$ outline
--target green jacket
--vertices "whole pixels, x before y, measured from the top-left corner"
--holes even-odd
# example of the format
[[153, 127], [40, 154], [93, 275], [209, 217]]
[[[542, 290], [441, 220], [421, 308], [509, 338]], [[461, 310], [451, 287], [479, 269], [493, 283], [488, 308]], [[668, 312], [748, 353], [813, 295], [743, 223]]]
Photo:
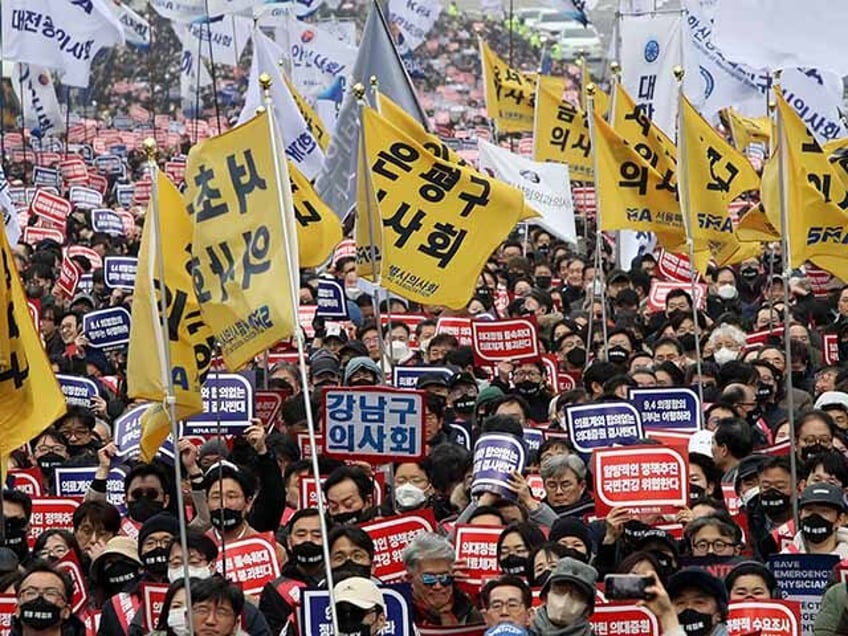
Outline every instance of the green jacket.
[[829, 588], [822, 598], [822, 602], [813, 629], [813, 636], [843, 636], [848, 635], [848, 608], [845, 603], [848, 599], [848, 591], [845, 583], [837, 583]]

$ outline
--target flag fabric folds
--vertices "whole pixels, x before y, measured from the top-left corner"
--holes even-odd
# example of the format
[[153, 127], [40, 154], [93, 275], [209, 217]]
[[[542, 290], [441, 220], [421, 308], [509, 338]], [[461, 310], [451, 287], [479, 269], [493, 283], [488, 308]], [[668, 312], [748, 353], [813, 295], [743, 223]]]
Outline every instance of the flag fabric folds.
[[753, 142], [761, 141], [768, 143], [771, 136], [771, 120], [767, 117], [748, 117], [729, 107], [721, 110], [720, 115], [723, 122], [730, 132], [732, 141], [736, 148], [741, 151]]
[[571, 178], [582, 181], [591, 181], [593, 172], [590, 138], [586, 113], [562, 97], [563, 93], [561, 79], [542, 76], [539, 80], [536, 96], [534, 142], [534, 160], [539, 161], [551, 161], [568, 164]]
[[340, 220], [316, 194], [312, 185], [293, 162], [289, 162], [288, 167], [296, 227], [299, 256], [299, 266], [303, 268], [320, 266], [331, 254], [343, 237], [343, 229]]
[[494, 121], [498, 131], [502, 133], [529, 132], [533, 131], [537, 75], [520, 72], [512, 68], [492, 51], [487, 43], [480, 38], [480, 57], [482, 65], [485, 100], [489, 118]]
[[204, 320], [216, 336], [225, 362], [231, 371], [239, 370], [255, 356], [291, 335], [297, 327], [296, 314], [297, 299], [292, 299], [289, 285], [280, 285], [290, 277], [286, 259], [287, 246], [283, 233], [284, 214], [292, 208], [289, 182], [278, 183], [275, 171], [268, 112], [263, 112], [244, 124], [194, 147], [189, 154], [186, 166], [184, 199], [193, 221], [192, 264], [193, 281]]

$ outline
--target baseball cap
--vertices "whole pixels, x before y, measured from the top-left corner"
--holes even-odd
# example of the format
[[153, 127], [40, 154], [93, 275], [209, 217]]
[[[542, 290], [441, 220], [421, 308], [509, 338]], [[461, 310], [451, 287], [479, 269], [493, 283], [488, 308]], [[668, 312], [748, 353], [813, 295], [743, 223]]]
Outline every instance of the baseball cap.
[[379, 606], [384, 614], [386, 610], [385, 602], [382, 594], [375, 584], [371, 580], [361, 577], [352, 577], [339, 582], [334, 589], [335, 603], [346, 602], [362, 609], [369, 610]]
[[841, 391], [824, 391], [819, 397], [814, 404], [814, 408], [818, 410], [830, 407], [839, 406], [848, 411], [848, 394]]
[[598, 577], [598, 573], [595, 568], [571, 557], [564, 557], [557, 562], [548, 579], [541, 590], [542, 596], [545, 596], [553, 583], [560, 581], [565, 581], [574, 583], [584, 590], [592, 603], [594, 600], [594, 593], [595, 587]]
[[459, 372], [452, 375], [449, 380], [448, 384], [450, 388], [453, 388], [459, 384], [468, 384], [474, 386], [478, 385], [473, 375], [467, 372]]
[[607, 283], [613, 283], [617, 281], [623, 281], [630, 282], [630, 277], [628, 273], [621, 269], [617, 269], [611, 271], [606, 278]]
[[798, 503], [800, 507], [811, 504], [821, 504], [831, 506], [842, 512], [847, 511], [842, 489], [830, 483], [818, 483], [808, 486], [802, 493]]
[[425, 387], [434, 386], [448, 388], [448, 382], [443, 373], [423, 373], [417, 380], [416, 385], [416, 389], [424, 389]]
[[310, 373], [313, 378], [324, 374], [331, 373], [336, 376], [340, 376], [340, 366], [338, 361], [335, 357], [326, 355], [316, 358], [310, 365]]
[[723, 582], [702, 568], [684, 568], [670, 577], [666, 586], [669, 596], [672, 601], [681, 594], [684, 590], [693, 588], [706, 591], [715, 598], [720, 608], [728, 605], [728, 594]]

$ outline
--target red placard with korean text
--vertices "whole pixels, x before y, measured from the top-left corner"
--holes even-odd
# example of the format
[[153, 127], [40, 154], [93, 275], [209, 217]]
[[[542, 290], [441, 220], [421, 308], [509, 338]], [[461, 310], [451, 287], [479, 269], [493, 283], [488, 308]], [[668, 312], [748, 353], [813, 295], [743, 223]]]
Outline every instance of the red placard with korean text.
[[688, 504], [688, 454], [683, 450], [666, 446], [640, 445], [617, 448], [594, 449], [592, 456], [592, 472], [594, 479], [594, 492], [597, 516], [603, 517], [613, 508], [623, 507], [643, 513], [671, 513]]
[[82, 272], [80, 266], [68, 256], [66, 255], [62, 262], [59, 277], [56, 283], [56, 286], [61, 295], [70, 300], [75, 294]]
[[437, 334], [446, 333], [450, 334], [457, 338], [459, 346], [472, 346], [472, 318], [464, 317], [446, 316], [448, 317], [440, 317], [437, 322], [436, 331]]
[[[671, 291], [679, 289], [683, 289], [691, 295], [691, 287], [677, 282], [665, 282], [652, 279], [647, 305], [648, 311], [653, 313], [665, 311], [666, 298]], [[695, 301], [700, 309], [704, 310], [706, 306], [707, 285], [699, 283], [696, 287], [695, 292]]]
[[32, 226], [26, 226], [23, 231], [23, 241], [29, 245], [34, 246], [39, 242], [46, 239], [54, 240], [61, 245], [65, 239], [63, 232], [57, 229]]
[[286, 396], [287, 392], [280, 390], [269, 389], [267, 390], [257, 390], [255, 394], [255, 401], [254, 408], [256, 417], [260, 419], [267, 430], [271, 430], [276, 427], [280, 420], [280, 414], [281, 408]]
[[667, 250], [661, 249], [657, 255], [657, 264], [658, 276], [662, 279], [667, 281], [688, 283], [691, 281], [692, 271], [690, 262], [688, 258], [682, 255], [669, 252]]
[[823, 362], [827, 365], [839, 365], [839, 343], [838, 334], [822, 334], [822, 352]]
[[472, 344], [475, 358], [482, 364], [525, 359], [538, 359], [540, 354], [538, 343], [537, 330], [534, 321], [525, 318], [492, 321], [472, 321]]
[[31, 212], [48, 221], [51, 223], [64, 234], [65, 232], [67, 217], [73, 209], [71, 202], [64, 198], [50, 193], [43, 189], [38, 189], [35, 194], [30, 205]]
[[9, 469], [8, 474], [13, 480], [12, 485], [12, 489], [24, 492], [31, 497], [41, 497], [44, 493], [44, 482], [42, 473], [38, 467], [33, 467], [24, 469], [20, 468], [16, 469]]
[[142, 583], [141, 587], [144, 611], [143, 626], [146, 632], [155, 630], [164, 605], [164, 601], [169, 587], [168, 585], [151, 583]]
[[12, 617], [17, 607], [17, 600], [14, 594], [4, 594], [0, 596], [0, 636], [9, 636], [11, 633], [12, 621]]
[[[250, 536], [228, 543], [226, 551], [226, 572], [228, 578], [241, 584], [243, 592], [247, 595], [259, 595], [265, 585], [280, 576], [280, 570], [276, 552], [273, 534], [269, 532]], [[219, 556], [217, 567], [218, 571], [222, 573], [224, 564]]]
[[55, 567], [59, 570], [65, 572], [71, 579], [73, 583], [73, 594], [71, 602], [71, 606], [73, 614], [78, 614], [87, 608], [89, 598], [86, 578], [75, 553], [71, 550], [61, 559], [57, 562]]
[[30, 519], [30, 526], [28, 538], [31, 548], [36, 538], [45, 531], [52, 528], [64, 529], [73, 532], [73, 514], [80, 502], [71, 498], [49, 497], [34, 497], [32, 501], [32, 513]]
[[486, 579], [499, 576], [501, 574], [497, 551], [497, 542], [504, 528], [464, 524], [456, 524], [455, 529], [455, 535], [456, 557], [458, 561], [464, 561], [465, 567], [468, 573], [467, 583], [480, 584]]
[[373, 522], [362, 524], [361, 528], [366, 531], [373, 541], [375, 553], [373, 563], [374, 575], [385, 583], [403, 579], [406, 575], [406, 569], [403, 559], [403, 552], [411, 540], [422, 532], [433, 532], [437, 526], [432, 510], [423, 510], [395, 516], [383, 518]]
[[764, 601], [742, 601], [730, 603], [726, 625], [730, 636], [740, 636], [753, 633], [758, 633], [762, 636], [801, 636], [801, 612], [800, 601], [770, 600]]
[[656, 616], [647, 608], [625, 603], [611, 603], [607, 604], [596, 604], [595, 609], [589, 620], [595, 634], [623, 635], [628, 634], [637, 634], [641, 636], [658, 636], [660, 632]]

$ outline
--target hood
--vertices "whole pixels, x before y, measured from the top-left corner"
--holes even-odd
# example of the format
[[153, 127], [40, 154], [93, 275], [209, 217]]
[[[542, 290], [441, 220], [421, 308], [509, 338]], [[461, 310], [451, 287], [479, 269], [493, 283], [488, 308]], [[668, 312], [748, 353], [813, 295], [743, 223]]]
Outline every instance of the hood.
[[534, 620], [530, 629], [531, 634], [535, 636], [592, 636], [593, 632], [590, 624], [588, 620], [584, 618], [577, 621], [569, 626], [563, 627], [555, 626], [550, 620], [547, 615], [547, 610], [544, 606], [539, 608], [535, 615]]
[[[837, 545], [835, 550], [829, 554], [835, 554], [839, 556], [841, 560], [848, 559], [848, 527], [841, 527], [836, 530]], [[807, 553], [808, 551], [801, 531], [798, 531], [793, 538], [792, 544], [795, 549], [791, 551], [796, 551], [800, 553]]]

